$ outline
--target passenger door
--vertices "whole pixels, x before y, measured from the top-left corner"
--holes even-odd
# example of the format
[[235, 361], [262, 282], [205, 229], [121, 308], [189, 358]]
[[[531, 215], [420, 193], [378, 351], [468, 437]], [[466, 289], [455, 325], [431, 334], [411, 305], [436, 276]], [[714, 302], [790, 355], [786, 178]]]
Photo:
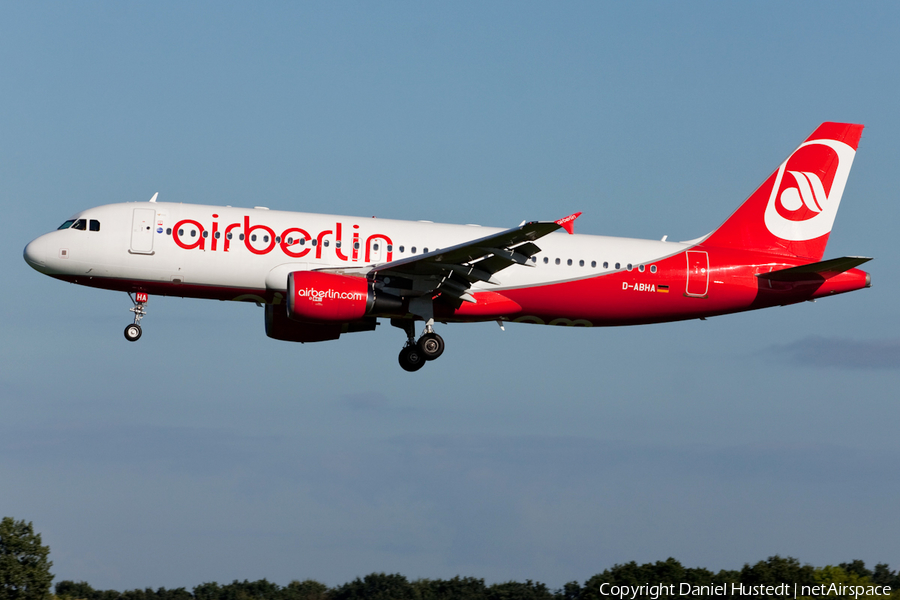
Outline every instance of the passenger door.
[[153, 229], [156, 210], [151, 208], [136, 208], [133, 212], [133, 217], [130, 253], [149, 254], [153, 254]]

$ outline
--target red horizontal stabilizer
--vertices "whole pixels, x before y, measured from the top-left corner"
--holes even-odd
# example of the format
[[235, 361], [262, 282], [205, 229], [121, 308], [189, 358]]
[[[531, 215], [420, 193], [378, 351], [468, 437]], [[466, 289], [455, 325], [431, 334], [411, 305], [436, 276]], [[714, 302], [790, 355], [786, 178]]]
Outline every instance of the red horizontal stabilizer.
[[574, 234], [574, 223], [577, 218], [582, 214], [582, 212], [578, 212], [558, 220], [554, 222], [559, 225], [563, 228], [570, 234]]
[[761, 278], [775, 281], [796, 282], [796, 281], [829, 279], [854, 268], [873, 259], [866, 257], [843, 257], [825, 261], [817, 262], [757, 275]]

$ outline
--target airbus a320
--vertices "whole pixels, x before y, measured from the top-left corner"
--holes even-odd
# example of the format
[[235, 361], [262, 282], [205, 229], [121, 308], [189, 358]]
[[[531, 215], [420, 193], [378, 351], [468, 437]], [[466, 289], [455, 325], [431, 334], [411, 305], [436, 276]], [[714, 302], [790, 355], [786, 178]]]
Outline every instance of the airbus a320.
[[398, 359], [403, 369], [414, 372], [443, 353], [444, 341], [435, 331], [435, 323], [494, 321], [581, 327], [633, 325], [702, 318], [806, 301], [869, 287], [870, 275], [856, 267], [871, 259], [853, 256], [822, 260], [864, 126], [826, 122], [816, 129], [718, 229], [693, 241], [675, 242], [574, 234], [574, 223], [581, 212], [553, 221], [529, 221], [509, 229], [281, 211], [160, 202], [131, 202], [94, 207], [75, 214], [56, 230], [36, 238], [24, 248], [24, 259], [37, 271], [70, 283], [129, 293], [134, 317], [123, 333], [129, 342], [139, 340], [149, 295], [257, 302], [265, 307], [265, 331], [269, 337], [290, 342], [318, 342], [337, 339], [343, 334], [375, 330], [380, 318], [405, 331], [406, 341]]

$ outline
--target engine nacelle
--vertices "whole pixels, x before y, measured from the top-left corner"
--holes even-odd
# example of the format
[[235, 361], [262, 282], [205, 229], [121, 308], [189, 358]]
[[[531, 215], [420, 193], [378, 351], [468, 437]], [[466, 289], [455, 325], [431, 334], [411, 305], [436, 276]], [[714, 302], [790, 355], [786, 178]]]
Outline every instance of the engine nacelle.
[[360, 319], [366, 314], [369, 297], [369, 285], [366, 278], [311, 271], [297, 271], [288, 274], [288, 317], [294, 320], [316, 322], [350, 321]]
[[400, 298], [375, 290], [374, 285], [365, 278], [361, 277], [311, 271], [295, 271], [288, 275], [287, 315], [291, 320], [316, 323], [347, 322], [358, 320], [373, 314], [388, 314], [400, 312], [403, 303]]
[[298, 322], [288, 318], [285, 304], [276, 305], [268, 304], [265, 307], [265, 330], [268, 337], [284, 341], [307, 343], [339, 339], [340, 334], [375, 330], [377, 323], [377, 319], [373, 317], [367, 317], [361, 320], [343, 323], [339, 322]]

